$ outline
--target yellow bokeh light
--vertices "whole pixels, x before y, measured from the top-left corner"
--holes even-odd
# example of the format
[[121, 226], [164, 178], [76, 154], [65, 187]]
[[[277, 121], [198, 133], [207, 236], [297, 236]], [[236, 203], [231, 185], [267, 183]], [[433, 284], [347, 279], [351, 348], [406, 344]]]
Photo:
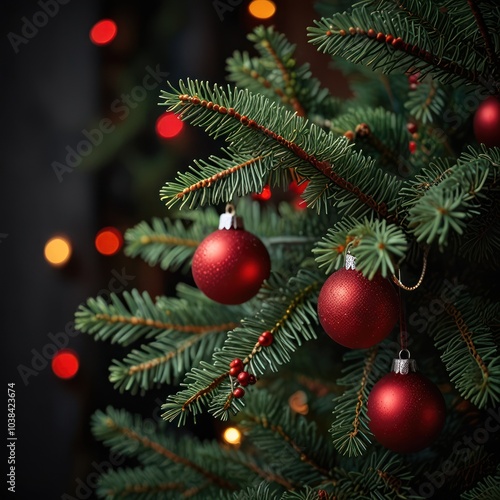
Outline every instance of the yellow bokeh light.
[[59, 267], [62, 266], [68, 262], [71, 256], [72, 250], [69, 240], [63, 237], [54, 237], [47, 241], [44, 250], [44, 254], [45, 258], [49, 264]]
[[235, 445], [240, 444], [241, 440], [241, 433], [237, 428], [233, 427], [229, 427], [227, 428], [226, 428], [223, 434], [223, 439], [229, 444]]
[[267, 19], [271, 17], [276, 13], [276, 7], [273, 1], [267, 0], [254, 0], [249, 4], [248, 9], [251, 15], [259, 19]]

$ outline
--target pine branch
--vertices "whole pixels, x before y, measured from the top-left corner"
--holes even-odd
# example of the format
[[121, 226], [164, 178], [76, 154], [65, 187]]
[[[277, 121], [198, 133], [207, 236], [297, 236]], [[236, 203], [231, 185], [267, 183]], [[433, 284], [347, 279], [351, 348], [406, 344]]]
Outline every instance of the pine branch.
[[372, 434], [369, 430], [366, 403], [370, 391], [380, 374], [387, 370], [387, 357], [382, 355], [385, 346], [388, 345], [388, 340], [367, 350], [357, 350], [346, 353], [343, 360], [348, 364], [344, 370], [345, 376], [336, 383], [349, 387], [342, 395], [334, 397], [334, 420], [330, 430], [335, 448], [339, 453], [349, 456], [360, 456], [365, 452], [367, 447], [371, 442], [370, 438]]
[[495, 51], [491, 37], [487, 26], [484, 19], [479, 3], [475, 0], [466, 0], [473, 14], [484, 42], [485, 47], [487, 55], [489, 59], [490, 64], [498, 70], [500, 66], [500, 61]]
[[[335, 204], [346, 211], [348, 205], [364, 212], [369, 208], [386, 218], [395, 219], [394, 206], [388, 206], [385, 200], [396, 200], [399, 186], [395, 180], [383, 175], [373, 166], [373, 162], [352, 151], [344, 138], [335, 139], [319, 128], [279, 107], [261, 96], [251, 95], [248, 91], [227, 89], [227, 93], [217, 85], [210, 89], [206, 83], [180, 81], [180, 90], [173, 93], [163, 92], [162, 96], [169, 110], [179, 113], [182, 118], [202, 127], [214, 137], [224, 136], [229, 143], [237, 143], [241, 152], [252, 151], [253, 156], [268, 155], [279, 161], [278, 167], [297, 170], [299, 176], [312, 180], [303, 196], [310, 206], [319, 206], [318, 199], [313, 197], [320, 185], [323, 190], [321, 199], [335, 195]], [[346, 176], [349, 171], [350, 181]], [[381, 201], [376, 201], [375, 194]]]
[[[500, 151], [493, 147], [489, 156], [484, 147], [478, 150], [469, 147], [469, 153], [464, 153], [457, 159], [456, 164], [450, 166], [447, 162], [435, 162], [427, 169], [422, 170], [423, 175], [416, 176], [415, 180], [409, 181], [407, 185], [402, 191], [412, 205], [409, 211], [408, 224], [418, 241], [424, 241], [427, 245], [436, 240], [441, 247], [445, 245], [452, 231], [459, 235], [463, 234], [466, 224], [476, 215], [480, 213], [478, 209], [481, 204], [488, 204], [488, 191], [492, 186], [496, 186], [499, 165], [498, 158]], [[414, 201], [410, 201], [411, 196]]]
[[[440, 82], [447, 84], [473, 84], [480, 87], [499, 87], [500, 83], [491, 81], [486, 61], [478, 56], [477, 52], [465, 43], [457, 44], [441, 37], [433, 39], [434, 30], [429, 29], [406, 16], [394, 16], [390, 10], [369, 11], [363, 7], [353, 9], [351, 13], [336, 14], [330, 18], [315, 22], [316, 26], [309, 28], [312, 43], [316, 44], [320, 50], [333, 56], [340, 55], [350, 61], [367, 65], [386, 73], [410, 70], [421, 73], [423, 77], [429, 73]], [[449, 38], [453, 38], [453, 27], [449, 21], [444, 28], [451, 33]], [[456, 51], [460, 49], [460, 58]], [[409, 40], [410, 35], [414, 40]]]
[[317, 245], [313, 252], [317, 255], [316, 260], [320, 267], [328, 266], [326, 273], [330, 273], [332, 269], [339, 269], [344, 263], [344, 257], [348, 245], [352, 254], [358, 258], [356, 268], [371, 280], [378, 271], [386, 278], [389, 273], [394, 274], [395, 270], [394, 264], [397, 260], [405, 255], [408, 247], [405, 235], [399, 226], [387, 225], [385, 220], [380, 221], [376, 220], [372, 221], [365, 219], [363, 223], [352, 219], [344, 218], [341, 222], [337, 223]]
[[145, 424], [139, 416], [133, 417], [124, 411], [108, 407], [106, 413], [99, 411], [95, 413], [92, 419], [92, 431], [95, 437], [102, 441], [114, 451], [129, 457], [135, 457], [146, 466], [157, 466], [167, 470], [171, 468], [171, 474], [177, 474], [177, 480], [180, 476], [188, 487], [203, 485], [207, 482], [213, 487], [233, 491], [250, 482], [255, 476], [232, 464], [232, 450], [224, 450], [214, 443], [202, 443], [185, 435], [182, 440], [176, 440], [162, 432], [158, 432]]
[[[122, 361], [114, 360], [110, 368], [110, 380], [120, 392], [129, 391], [133, 394], [144, 391], [161, 384], [177, 384], [186, 371], [204, 359], [208, 360], [211, 352], [222, 346], [227, 331], [234, 328], [239, 324], [234, 322], [217, 325], [197, 326], [199, 332], [194, 335], [185, 336], [181, 339], [175, 339], [168, 337], [163, 337], [148, 344], [142, 345], [139, 350], [135, 349]], [[214, 312], [212, 306], [210, 313]]]
[[[76, 329], [93, 335], [96, 340], [106, 340], [126, 346], [136, 341], [140, 338], [150, 338], [168, 334], [173, 341], [185, 341], [188, 335], [220, 331], [234, 322], [234, 318], [245, 309], [237, 309], [210, 302], [201, 303], [197, 308], [193, 308], [191, 303], [182, 297], [174, 298], [157, 297], [154, 303], [147, 292], [140, 292], [134, 289], [130, 292], [124, 291], [121, 299], [115, 294], [111, 294], [111, 304], [107, 304], [101, 297], [88, 299], [86, 306], [81, 305], [79, 309], [75, 314], [76, 320]], [[219, 320], [213, 323], [207, 322], [207, 317], [215, 317]], [[197, 291], [197, 296], [201, 299], [201, 292]]]
[[481, 481], [473, 488], [465, 492], [460, 496], [461, 500], [466, 500], [489, 499], [500, 498], [500, 466], [499, 466], [495, 475], [488, 476]]
[[[232, 396], [234, 382], [229, 375], [229, 364], [235, 358], [241, 358], [246, 370], [255, 374], [264, 373], [267, 367], [276, 372], [278, 366], [288, 362], [291, 354], [303, 341], [316, 338], [314, 327], [318, 320], [314, 306], [317, 296], [317, 291], [323, 279], [314, 272], [303, 270], [289, 280], [273, 274], [261, 291], [262, 309], [255, 316], [243, 319], [240, 326], [229, 333], [222, 349], [213, 354], [214, 365], [202, 362], [188, 373], [183, 384], [187, 388], [169, 397], [163, 407], [165, 411], [162, 418], [171, 421], [179, 417], [179, 426], [186, 422], [188, 414], [195, 416], [203, 411], [203, 407], [209, 405], [212, 413], [218, 418], [227, 419], [230, 414], [242, 410], [243, 401]], [[258, 341], [261, 334], [267, 330], [273, 334], [274, 342], [269, 347], [262, 347]]]
[[126, 231], [125, 236], [126, 245], [125, 254], [130, 257], [140, 257], [151, 266], [158, 265], [163, 269], [175, 270], [179, 268], [186, 270], [197, 247], [204, 237], [208, 234], [210, 225], [204, 228], [200, 225], [187, 226], [181, 219], [174, 220], [154, 218], [149, 226], [145, 221]]
[[478, 314], [478, 310], [483, 302], [479, 299], [474, 300], [467, 294], [462, 294], [457, 300], [445, 302], [446, 315], [441, 316], [439, 320], [429, 325], [429, 335], [434, 338], [435, 345], [442, 352], [441, 357], [450, 375], [450, 379], [462, 396], [480, 408], [484, 408], [491, 404], [497, 403], [500, 399], [500, 357], [490, 329]]
[[261, 388], [250, 400], [244, 411], [241, 425], [246, 435], [268, 459], [272, 461], [286, 477], [295, 478], [300, 478], [302, 485], [307, 484], [312, 485], [324, 480], [332, 478], [332, 469], [335, 458], [332, 449], [319, 433], [316, 425], [312, 422], [308, 422], [303, 416], [292, 413], [290, 406], [281, 404], [269, 393]]
[[278, 68], [281, 78], [283, 89], [283, 93], [288, 96], [289, 102], [298, 116], [306, 116], [306, 112], [297, 97], [296, 84], [296, 64], [292, 56], [296, 46], [289, 44], [284, 35], [274, 32], [273, 27], [267, 28], [261, 26], [256, 28], [248, 37], [254, 43], [256, 48], [260, 51], [262, 56], [269, 55], [274, 63], [275, 67]]
[[113, 471], [108, 471], [100, 477], [99, 484], [97, 492], [100, 498], [104, 498], [107, 500], [114, 500], [117, 498], [131, 498], [137, 500], [144, 500], [151, 498], [155, 495], [159, 498], [168, 494], [170, 498], [182, 498], [181, 493], [187, 489], [185, 482], [177, 480], [166, 480], [166, 476], [169, 475], [167, 471], [160, 467], [154, 466], [148, 466], [134, 469], [124, 468]]
[[340, 476], [334, 488], [334, 498], [374, 498], [382, 500], [397, 499], [411, 499], [422, 498], [412, 494], [410, 489], [413, 476], [408, 466], [404, 464], [399, 456], [385, 450], [381, 452], [377, 451], [370, 453], [364, 465], [353, 463], [353, 467], [348, 470], [340, 468], [336, 468], [336, 473]]
[[409, 93], [408, 99], [405, 103], [405, 107], [412, 116], [423, 125], [431, 123], [444, 112], [447, 103], [445, 91], [438, 82], [428, 78], [418, 84], [417, 88]]
[[333, 119], [331, 125], [331, 131], [341, 134], [354, 141], [357, 148], [363, 150], [365, 155], [372, 155], [378, 160], [378, 164], [384, 167], [394, 175], [401, 176], [408, 173], [409, 155], [408, 144], [410, 136], [407, 130], [405, 116], [379, 108], [372, 109], [358, 106], [354, 108], [349, 107], [346, 112]]

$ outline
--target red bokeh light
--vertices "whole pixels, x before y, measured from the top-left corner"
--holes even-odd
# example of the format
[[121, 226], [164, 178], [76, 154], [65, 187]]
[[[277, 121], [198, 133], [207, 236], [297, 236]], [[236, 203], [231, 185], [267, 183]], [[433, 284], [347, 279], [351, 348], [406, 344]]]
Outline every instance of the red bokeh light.
[[117, 25], [113, 20], [105, 19], [98, 22], [91, 28], [89, 36], [92, 42], [96, 45], [107, 45], [113, 41], [117, 34]]
[[53, 373], [59, 378], [64, 379], [68, 379], [72, 378], [77, 374], [79, 367], [79, 359], [76, 353], [69, 349], [62, 349], [53, 356], [51, 364]]
[[156, 132], [159, 137], [165, 139], [170, 139], [178, 135], [182, 131], [183, 127], [183, 123], [179, 117], [173, 113], [167, 112], [158, 117], [156, 124]]
[[100, 230], [97, 234], [95, 240], [95, 246], [98, 252], [104, 255], [113, 255], [117, 253], [122, 246], [123, 242], [123, 238], [119, 230], [113, 227], [107, 227]]
[[256, 193], [252, 194], [252, 198], [255, 200], [266, 201], [270, 199], [272, 195], [272, 193], [269, 185], [265, 185], [262, 190], [261, 193]]

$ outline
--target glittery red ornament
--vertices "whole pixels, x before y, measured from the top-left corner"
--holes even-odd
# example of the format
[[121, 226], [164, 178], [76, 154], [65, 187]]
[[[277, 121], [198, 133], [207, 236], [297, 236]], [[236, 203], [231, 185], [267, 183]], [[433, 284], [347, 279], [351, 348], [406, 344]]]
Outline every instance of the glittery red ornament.
[[478, 142], [483, 143], [488, 147], [500, 147], [500, 99], [496, 96], [490, 96], [481, 103], [475, 113], [473, 123], [474, 133]]
[[[446, 413], [444, 398], [435, 384], [416, 370], [415, 360], [401, 360], [395, 359], [393, 366], [393, 371], [382, 378], [375, 384], [368, 398], [367, 405], [367, 414], [370, 420], [368, 424], [377, 441], [385, 447], [398, 453], [411, 453], [419, 451], [429, 446], [436, 440], [442, 429], [445, 421]], [[413, 362], [409, 368], [403, 368], [396, 362]]]
[[192, 272], [194, 280], [199, 289], [208, 297], [217, 302], [230, 305], [239, 304], [247, 301], [257, 294], [264, 280], [268, 278], [270, 273], [270, 258], [265, 246], [256, 236], [242, 228], [241, 219], [237, 219], [233, 213], [229, 211], [221, 215], [219, 229], [207, 236], [196, 249], [192, 263]]
[[399, 312], [399, 302], [397, 294], [392, 284], [380, 275], [377, 275], [370, 281], [358, 271], [352, 269], [341, 269], [332, 274], [323, 285], [318, 298], [318, 316], [321, 324], [326, 333], [335, 341], [348, 348], [368, 348], [378, 343], [388, 336], [398, 320]]

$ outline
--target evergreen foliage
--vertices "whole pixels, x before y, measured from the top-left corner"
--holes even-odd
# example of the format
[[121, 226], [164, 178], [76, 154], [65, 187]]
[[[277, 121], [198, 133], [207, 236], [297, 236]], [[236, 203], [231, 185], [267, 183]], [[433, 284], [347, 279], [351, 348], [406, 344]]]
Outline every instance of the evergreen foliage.
[[[196, 289], [180, 283], [176, 297], [152, 297], [136, 290], [106, 300], [90, 298], [76, 313], [76, 327], [98, 339], [126, 346], [144, 342], [110, 367], [110, 379], [120, 391], [144, 392], [154, 387], [169, 387], [161, 421], [156, 428], [122, 410], [108, 409], [93, 416], [92, 431], [103, 444], [133, 460], [133, 466], [104, 473], [97, 491], [102, 498], [341, 499], [414, 499], [428, 497], [429, 486], [437, 498], [492, 499], [499, 496], [496, 424], [500, 397], [499, 317], [498, 286], [491, 274], [498, 269], [500, 245], [499, 148], [487, 148], [470, 137], [472, 110], [463, 107], [465, 97], [479, 102], [500, 90], [500, 38], [497, 32], [500, 7], [493, 1], [411, 0], [365, 0], [352, 4], [323, 0], [318, 7], [325, 16], [309, 29], [311, 43], [330, 56], [353, 83], [353, 97], [342, 103], [311, 75], [308, 64], [298, 65], [292, 43], [272, 28], [258, 27], [249, 35], [258, 55], [235, 52], [226, 64], [232, 85], [221, 86], [186, 78], [161, 93], [161, 104], [187, 122], [226, 142], [220, 154], [196, 161], [161, 188], [160, 195], [169, 210], [166, 219], [140, 223], [126, 233], [126, 254], [164, 268], [188, 272], [195, 247], [217, 227], [219, 207], [234, 202], [248, 229], [262, 239], [271, 254], [272, 272], [255, 298], [240, 306], [225, 306], [212, 302]], [[444, 393], [449, 413], [443, 435], [428, 449], [405, 457], [381, 448], [370, 433], [366, 402], [373, 385], [387, 372], [402, 346], [396, 342], [398, 327], [386, 340], [369, 349], [347, 351], [327, 338], [317, 320], [316, 301], [327, 274], [343, 266], [347, 251], [356, 257], [357, 269], [370, 279], [378, 273], [402, 286], [412, 356]], [[215, 441], [201, 441], [181, 427], [205, 414], [238, 427], [244, 435], [239, 449]], [[247, 199], [267, 185], [285, 192], [292, 181], [307, 186], [302, 195], [308, 209], [298, 211], [287, 199], [274, 208]], [[230, 362], [240, 357], [245, 370], [259, 378], [256, 385], [246, 386], [244, 397], [235, 397]], [[275, 342], [264, 348], [259, 342], [260, 334], [271, 331]], [[465, 448], [463, 436], [473, 436], [475, 447]], [[298, 394], [302, 404], [292, 404]]]

